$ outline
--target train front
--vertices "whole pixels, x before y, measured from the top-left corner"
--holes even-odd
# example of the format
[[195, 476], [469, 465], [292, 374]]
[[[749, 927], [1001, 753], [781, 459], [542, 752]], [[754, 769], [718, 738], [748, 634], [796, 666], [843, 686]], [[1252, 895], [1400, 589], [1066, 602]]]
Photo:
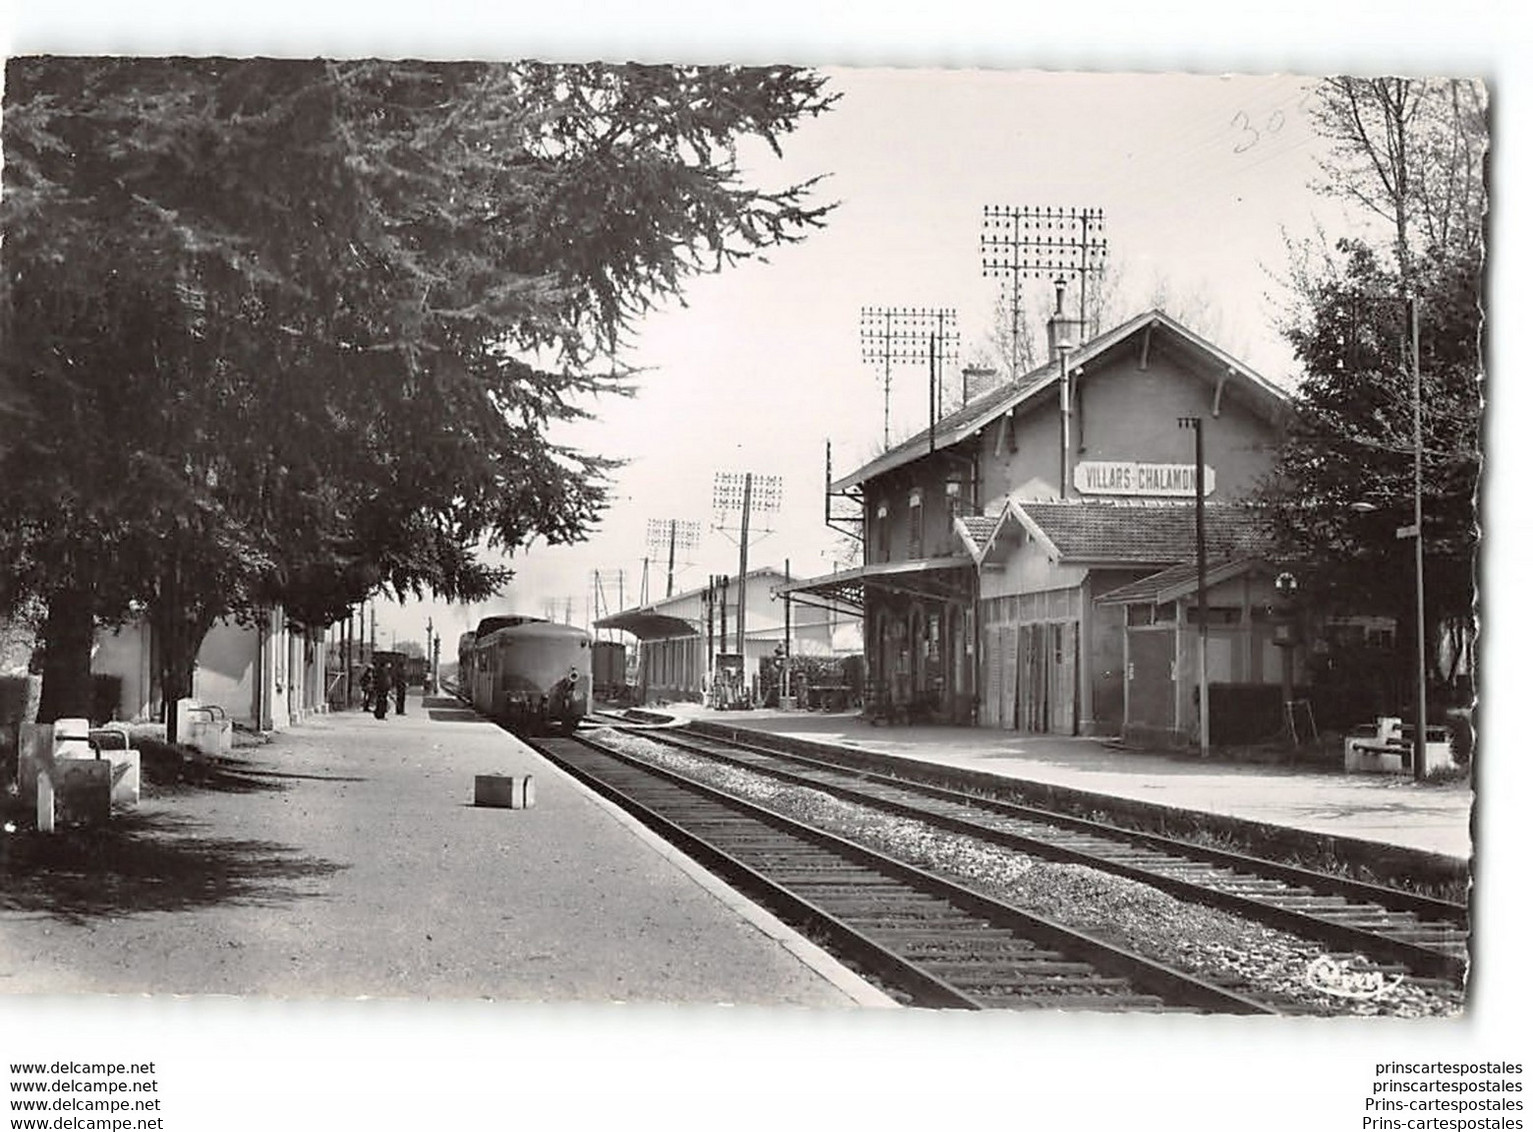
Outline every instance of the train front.
[[572, 732], [589, 710], [592, 681], [592, 654], [590, 637], [581, 629], [544, 622], [533, 622], [498, 631], [495, 649], [501, 694], [497, 704], [501, 718], [513, 728], [533, 731], [555, 726]]

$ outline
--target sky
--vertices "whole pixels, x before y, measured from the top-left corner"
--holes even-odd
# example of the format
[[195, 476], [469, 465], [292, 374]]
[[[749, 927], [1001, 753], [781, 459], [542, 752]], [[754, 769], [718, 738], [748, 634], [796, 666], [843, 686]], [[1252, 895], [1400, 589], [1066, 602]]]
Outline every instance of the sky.
[[[1293, 359], [1274, 327], [1275, 302], [1287, 263], [1284, 239], [1350, 223], [1335, 201], [1313, 191], [1317, 145], [1302, 104], [1314, 81], [1293, 75], [1101, 74], [1006, 70], [825, 67], [837, 104], [785, 138], [780, 160], [761, 144], [743, 148], [746, 182], [772, 189], [822, 176], [816, 200], [836, 205], [823, 228], [754, 261], [690, 281], [682, 304], [672, 303], [637, 325], [624, 360], [640, 368], [635, 396], [595, 403], [593, 420], [556, 434], [582, 449], [627, 461], [613, 479], [613, 506], [588, 542], [567, 547], [535, 546], [512, 561], [517, 576], [498, 601], [472, 608], [378, 606], [379, 632], [410, 640], [429, 616], [449, 641], [491, 609], [588, 620], [665, 594], [665, 555], [645, 566], [651, 520], [697, 522], [704, 534], [693, 551], [678, 555], [677, 591], [738, 568], [739, 517], [712, 511], [714, 476], [727, 471], [782, 478], [782, 509], [752, 517], [749, 560], [811, 575], [829, 572], [846, 551], [823, 522], [826, 443], [837, 478], [874, 456], [883, 444], [882, 367], [864, 363], [859, 316], [864, 307], [952, 308], [957, 314], [959, 364], [994, 356], [995, 306], [1003, 284], [982, 271], [980, 232], [985, 206], [1100, 209], [1123, 317], [1145, 310], [1158, 292], [1184, 300], [1201, 322], [1195, 328], [1275, 381], [1292, 385]], [[924, 426], [928, 411], [927, 367], [898, 364], [891, 369], [891, 437], [896, 442]], [[1052, 284], [1027, 279], [1023, 300], [1038, 337]], [[946, 368], [944, 385], [959, 379], [957, 365]]]
[[[896, 34], [880, 56], [842, 47], [826, 58], [808, 57], [840, 96], [832, 109], [783, 138], [780, 159], [760, 142], [741, 146], [744, 182], [767, 190], [822, 177], [816, 199], [835, 206], [824, 227], [757, 260], [688, 281], [682, 303], [669, 303], [635, 326], [622, 361], [639, 369], [634, 396], [593, 402], [591, 421], [555, 431], [556, 440], [624, 462], [611, 481], [612, 505], [586, 541], [558, 548], [537, 542], [512, 556], [515, 577], [497, 599], [470, 607], [430, 601], [374, 602], [379, 644], [425, 640], [428, 621], [452, 656], [457, 636], [489, 613], [517, 612], [589, 624], [596, 616], [665, 596], [665, 562], [646, 539], [652, 521], [695, 522], [703, 535], [694, 549], [679, 552], [674, 583], [679, 592], [739, 568], [740, 516], [712, 510], [715, 475], [742, 472], [782, 479], [781, 510], [752, 517], [748, 561], [813, 577], [846, 562], [849, 548], [823, 523], [826, 444], [836, 478], [870, 460], [883, 446], [885, 404], [881, 368], [864, 363], [858, 316], [864, 307], [952, 308], [957, 313], [958, 361], [943, 377], [949, 389], [961, 364], [994, 356], [995, 310], [1002, 282], [983, 273], [979, 238], [985, 206], [1101, 209], [1118, 314], [1130, 318], [1169, 293], [1171, 313], [1278, 384], [1294, 385], [1294, 363], [1274, 324], [1287, 266], [1286, 238], [1345, 232], [1364, 221], [1315, 191], [1317, 145], [1304, 102], [1328, 60], [1321, 50], [1285, 57], [1229, 53], [1222, 67], [1192, 53], [1158, 70], [1131, 53], [1112, 66], [1113, 41], [1099, 35], [1103, 55], [1060, 55], [1040, 36], [1037, 56], [980, 47], [901, 58]], [[485, 39], [454, 40], [449, 18], [395, 42], [382, 22], [371, 36], [321, 25], [307, 37], [239, 26], [246, 53], [311, 51], [332, 42], [336, 53], [484, 55]], [[195, 9], [174, 25], [82, 25], [66, 47], [95, 51], [102, 40], [156, 50], [213, 50], [223, 42]], [[925, 426], [929, 406], [925, 365], [895, 365], [888, 407], [894, 443]], [[518, 27], [517, 53], [580, 58], [580, 36], [537, 21]], [[1028, 279], [1023, 302], [1037, 338], [1052, 285]], [[670, 55], [642, 37], [632, 54], [695, 59], [706, 39]], [[1450, 50], [1440, 57], [1445, 72], [1459, 62]], [[1136, 26], [1147, 51], [1154, 37]]]

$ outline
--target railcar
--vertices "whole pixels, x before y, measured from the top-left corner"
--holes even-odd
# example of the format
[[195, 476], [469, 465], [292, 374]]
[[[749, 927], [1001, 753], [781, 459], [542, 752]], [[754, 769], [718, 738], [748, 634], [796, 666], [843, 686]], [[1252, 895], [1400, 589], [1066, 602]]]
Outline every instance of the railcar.
[[466, 702], [472, 702], [472, 692], [471, 679], [473, 668], [473, 656], [478, 634], [471, 630], [459, 636], [457, 653], [458, 665], [455, 680], [456, 695]]
[[588, 710], [592, 683], [592, 642], [585, 630], [528, 617], [501, 617], [482, 620], [468, 656], [467, 678], [460, 672], [460, 684], [477, 710], [515, 730], [534, 732], [555, 729], [573, 731]]
[[597, 699], [609, 702], [620, 702], [625, 699], [627, 687], [627, 662], [626, 647], [619, 641], [597, 641], [592, 645], [593, 661], [593, 694]]

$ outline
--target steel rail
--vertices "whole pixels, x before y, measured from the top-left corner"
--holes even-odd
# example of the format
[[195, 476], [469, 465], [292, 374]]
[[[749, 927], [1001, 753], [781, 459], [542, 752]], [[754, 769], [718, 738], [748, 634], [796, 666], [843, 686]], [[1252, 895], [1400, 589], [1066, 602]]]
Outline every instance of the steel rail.
[[[633, 813], [643, 822], [784, 918], [825, 933], [855, 963], [878, 973], [922, 1005], [957, 1005], [976, 1008], [985, 1004], [917, 963], [895, 954], [856, 928], [832, 916], [807, 897], [797, 894], [696, 832], [687, 829], [563, 754], [568, 744], [598, 754], [633, 772], [638, 772], [823, 850], [946, 902], [983, 921], [1063, 953], [1158, 997], [1173, 1006], [1224, 1013], [1276, 1014], [1272, 1007], [1114, 946], [828, 832], [811, 827], [673, 771], [608, 748], [586, 735], [567, 738], [531, 740], [534, 747], [583, 783]], [[1041, 1004], [1057, 1001], [1057, 996], [1044, 995]], [[1098, 1005], [1110, 1006], [1113, 1000], [1102, 996]]]
[[[1129, 831], [1097, 822], [939, 786], [715, 736], [696, 737], [658, 729], [630, 729], [645, 738], [772, 777], [821, 790], [841, 798], [1054, 861], [1084, 865], [1148, 884], [1176, 897], [1214, 907], [1335, 946], [1399, 964], [1418, 974], [1461, 982], [1467, 966], [1464, 956], [1384, 932], [1441, 931], [1431, 923], [1383, 925], [1380, 932], [1333, 917], [1365, 915], [1367, 902], [1387, 906], [1374, 895], [1381, 892], [1407, 898], [1406, 903], [1425, 898], [1148, 833]], [[1140, 844], [1170, 859], [1136, 862], [1066, 845], [1051, 839], [977, 823], [970, 817], [934, 811], [922, 804], [873, 794], [853, 783], [828, 781], [778, 766], [764, 765], [757, 759], [771, 759], [808, 767], [821, 774], [834, 775], [960, 806], [976, 808], [1001, 817], [1059, 827], [1121, 845]], [[1331, 917], [1279, 903], [1303, 899], [1303, 893], [1278, 893], [1267, 900], [1165, 872], [1191, 861], [1332, 894], [1361, 905], [1329, 910]], [[1464, 907], [1431, 900], [1424, 907], [1444, 906], [1467, 917]], [[1416, 906], [1394, 909], [1419, 916]]]
[[[1184, 855], [1196, 855], [1210, 862], [1250, 871], [1260, 870], [1268, 875], [1307, 887], [1441, 920], [1463, 927], [1468, 925], [1468, 905], [1394, 888], [1144, 831], [1129, 829], [1037, 806], [1007, 801], [869, 768], [892, 761], [911, 762], [869, 751], [810, 742], [826, 754], [845, 755], [851, 762], [835, 762], [799, 751], [712, 733], [671, 728], [665, 731], [653, 728], [653, 736], [682, 735], [711, 742], [721, 742], [750, 751], [895, 784], [937, 792], [947, 791], [956, 800], [1001, 808], [1018, 816], [1029, 816], [1081, 831], [1119, 839], [1132, 839]], [[964, 777], [964, 769], [943, 764], [921, 764], [923, 769], [945, 771], [951, 776]], [[759, 738], [770, 741], [771, 733], [763, 733]], [[794, 746], [806, 742], [789, 740]]]

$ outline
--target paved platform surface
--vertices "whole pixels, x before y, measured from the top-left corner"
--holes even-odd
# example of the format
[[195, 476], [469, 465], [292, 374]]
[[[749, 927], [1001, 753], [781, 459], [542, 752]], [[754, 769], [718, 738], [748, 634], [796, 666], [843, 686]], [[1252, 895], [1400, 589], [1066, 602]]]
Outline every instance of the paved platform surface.
[[1470, 819], [1473, 793], [1469, 783], [1419, 784], [1403, 776], [1331, 773], [1275, 766], [1241, 764], [1117, 749], [1094, 739], [1034, 735], [984, 728], [927, 726], [873, 726], [854, 714], [768, 711], [715, 711], [688, 704], [673, 704], [660, 709], [687, 718], [753, 728], [1114, 796], [1337, 836], [1355, 838], [1467, 860], [1472, 854]]
[[[322, 715], [257, 747], [236, 749], [234, 771], [220, 783], [175, 787], [146, 802], [123, 825], [123, 843], [81, 861], [50, 841], [48, 863], [0, 843], [0, 992], [407, 998], [799, 1006], [890, 1005], [882, 994], [499, 729], [447, 699], [410, 697], [406, 714], [379, 721], [360, 711]], [[475, 774], [533, 775], [534, 805], [517, 811], [472, 805]]]

